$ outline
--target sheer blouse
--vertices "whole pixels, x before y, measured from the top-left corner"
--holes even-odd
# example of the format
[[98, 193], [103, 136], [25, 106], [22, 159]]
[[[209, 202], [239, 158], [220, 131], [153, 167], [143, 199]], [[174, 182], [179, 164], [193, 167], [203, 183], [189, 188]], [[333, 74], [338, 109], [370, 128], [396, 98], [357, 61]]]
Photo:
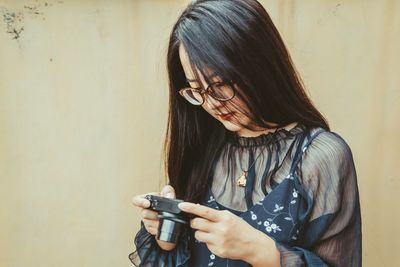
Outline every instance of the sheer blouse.
[[[212, 182], [202, 204], [217, 209], [227, 209], [275, 240], [276, 246], [280, 252], [281, 266], [361, 266], [361, 214], [356, 172], [351, 151], [346, 142], [336, 133], [319, 128], [308, 128], [300, 123], [290, 130], [282, 129], [255, 137], [241, 137], [230, 133], [223, 149], [214, 164]], [[142, 225], [135, 238], [136, 251], [128, 256], [135, 266], [251, 266], [240, 260], [223, 259], [211, 253], [205, 244], [194, 239], [191, 229], [186, 231], [173, 251], [165, 251], [158, 247], [153, 236], [148, 233]], [[245, 170], [247, 174], [246, 187], [237, 186], [237, 180]]]

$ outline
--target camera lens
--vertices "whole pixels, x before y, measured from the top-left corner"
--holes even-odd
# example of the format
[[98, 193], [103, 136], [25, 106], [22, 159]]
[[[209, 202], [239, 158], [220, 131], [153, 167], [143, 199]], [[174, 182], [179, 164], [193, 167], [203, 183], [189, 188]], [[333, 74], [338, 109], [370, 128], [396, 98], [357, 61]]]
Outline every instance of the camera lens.
[[166, 212], [160, 212], [158, 216], [160, 220], [159, 228], [158, 230], [157, 239], [163, 241], [171, 243], [177, 243], [177, 242], [182, 231], [186, 224], [188, 224], [188, 220], [183, 216], [180, 216], [172, 213]]

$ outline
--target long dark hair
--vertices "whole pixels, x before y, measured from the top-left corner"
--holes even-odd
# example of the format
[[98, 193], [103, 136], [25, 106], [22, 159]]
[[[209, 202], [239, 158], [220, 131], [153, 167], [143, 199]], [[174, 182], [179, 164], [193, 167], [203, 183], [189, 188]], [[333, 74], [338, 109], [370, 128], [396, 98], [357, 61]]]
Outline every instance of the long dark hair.
[[198, 0], [189, 4], [173, 27], [170, 37], [167, 58], [167, 64], [169, 80], [169, 110], [167, 130], [164, 146], [165, 164], [170, 184], [175, 188], [177, 197], [187, 201], [200, 202], [207, 189], [212, 170], [212, 164], [223, 146], [228, 132], [222, 124], [200, 107], [192, 105], [179, 95], [178, 90], [188, 85], [179, 56], [179, 48], [181, 44], [185, 47], [193, 69], [197, 68], [207, 81], [211, 80], [208, 70], [214, 70], [223, 80], [235, 82], [243, 93], [238, 95], [251, 109], [249, 116], [256, 126], [267, 128], [271, 128], [270, 122], [281, 127], [293, 122], [298, 122], [308, 127], [321, 127], [329, 130], [328, 124], [323, 116], [315, 107], [305, 92], [303, 85], [296, 72], [289, 54], [275, 26], [264, 8], [255, 0]]

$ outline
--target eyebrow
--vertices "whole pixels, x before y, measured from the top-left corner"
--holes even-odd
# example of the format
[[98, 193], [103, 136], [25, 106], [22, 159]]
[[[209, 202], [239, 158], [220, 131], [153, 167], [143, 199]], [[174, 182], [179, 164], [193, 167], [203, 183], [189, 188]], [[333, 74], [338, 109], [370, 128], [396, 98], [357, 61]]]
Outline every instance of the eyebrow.
[[[199, 82], [199, 80], [197, 79], [188, 79], [187, 77], [186, 81], [189, 82]], [[216, 73], [214, 73], [213, 74], [212, 73], [210, 77], [211, 79], [218, 76]]]

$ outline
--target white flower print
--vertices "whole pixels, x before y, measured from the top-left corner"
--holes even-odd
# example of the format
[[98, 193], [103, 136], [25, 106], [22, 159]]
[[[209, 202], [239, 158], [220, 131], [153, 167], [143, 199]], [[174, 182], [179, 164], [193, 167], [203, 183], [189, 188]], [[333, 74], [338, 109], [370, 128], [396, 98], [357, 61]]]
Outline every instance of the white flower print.
[[275, 234], [276, 232], [277, 231], [281, 231], [280, 227], [279, 226], [275, 224], [271, 224], [271, 228]]
[[299, 231], [297, 228], [295, 235], [293, 235], [291, 239], [293, 240], [297, 240], [297, 236], [299, 235]]
[[283, 209], [285, 207], [281, 206], [277, 205], [279, 204], [275, 204], [275, 208], [273, 212], [277, 212]]
[[253, 220], [257, 220], [257, 215], [253, 213], [255, 212], [251, 211], [250, 210], [251, 216], [252, 221]]
[[210, 262], [209, 260], [208, 266], [213, 266], [214, 264], [213, 260], [215, 259], [215, 255], [214, 254], [210, 254]]
[[265, 230], [269, 233], [273, 232], [274, 233], [278, 232], [276, 231], [281, 231], [280, 227], [275, 223], [271, 223], [268, 221], [264, 221]]
[[[269, 234], [273, 235], [277, 235], [277, 237], [286, 236], [287, 233], [291, 233], [296, 224], [297, 218], [292, 216], [293, 206], [290, 205], [303, 201], [299, 191], [292, 185], [291, 187], [287, 188], [286, 195], [288, 198], [281, 201], [273, 202], [267, 205], [264, 200], [257, 202], [256, 205], [262, 205], [265, 213], [259, 214], [257, 209], [254, 211], [249, 211], [247, 217], [253, 226], [262, 231]], [[295, 234], [286, 238], [290, 238], [295, 241], [299, 236]], [[286, 178], [290, 179], [294, 179], [294, 175], [289, 174]], [[292, 181], [287, 181], [288, 183], [292, 183]], [[264, 216], [267, 215], [268, 217]]]

